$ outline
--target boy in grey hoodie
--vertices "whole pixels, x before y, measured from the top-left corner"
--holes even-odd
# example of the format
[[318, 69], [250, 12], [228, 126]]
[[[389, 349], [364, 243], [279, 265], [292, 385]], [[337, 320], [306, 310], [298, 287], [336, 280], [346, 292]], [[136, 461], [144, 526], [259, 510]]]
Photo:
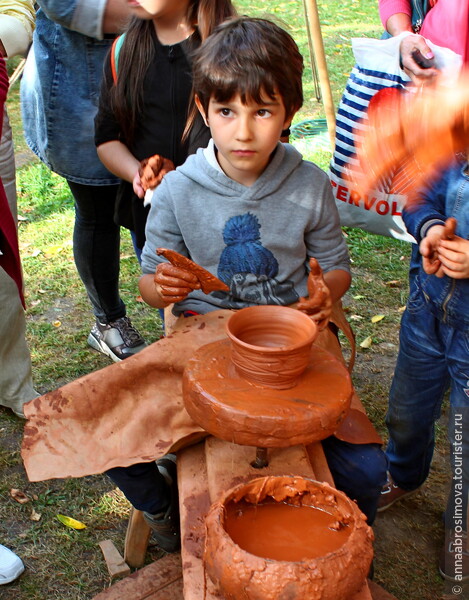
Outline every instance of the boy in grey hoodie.
[[[162, 308], [174, 303], [174, 314], [206, 313], [221, 308], [236, 309], [255, 304], [291, 304], [307, 294], [309, 258], [315, 256], [323, 270], [326, 290], [324, 302], [312, 316], [323, 328], [327, 323], [333, 301], [338, 301], [350, 286], [349, 260], [328, 178], [317, 166], [304, 160], [293, 147], [278, 141], [302, 103], [302, 58], [292, 37], [270, 21], [242, 17], [224, 23], [204, 42], [194, 59], [194, 87], [196, 103], [214, 138], [206, 149], [201, 149], [176, 170], [167, 174], [155, 192], [147, 222], [140, 288], [143, 299], [153, 307]], [[167, 457], [156, 462], [115, 468], [107, 472], [134, 506], [142, 510], [160, 546], [171, 551], [178, 546], [177, 501], [164, 482], [161, 461], [165, 461], [174, 482], [176, 472]], [[332, 436], [322, 442], [336, 485], [354, 499], [372, 523], [381, 489], [386, 479], [386, 459], [378, 444], [349, 444]], [[175, 267], [156, 254], [158, 247], [165, 247], [187, 256], [219, 278], [228, 286], [229, 292], [202, 293], [198, 281], [191, 272]]]
[[[150, 306], [162, 308], [175, 302], [174, 314], [189, 312], [203, 313], [222, 308], [236, 309], [255, 304], [291, 304], [306, 296], [309, 258], [315, 257], [322, 268], [332, 303], [340, 299], [350, 285], [349, 260], [328, 178], [322, 170], [302, 157], [292, 146], [278, 142], [283, 131], [288, 128], [295, 113], [302, 104], [302, 58], [293, 39], [284, 31], [269, 21], [242, 18], [224, 24], [196, 56], [194, 64], [194, 87], [196, 103], [212, 134], [212, 140], [207, 148], [201, 149], [174, 172], [168, 173], [154, 195], [146, 229], [147, 242], [142, 255], [143, 276], [140, 281], [141, 295]], [[186, 271], [172, 267], [156, 254], [157, 247], [169, 248], [189, 257], [226, 283], [231, 292], [216, 292], [206, 295], [199, 289], [196, 278]]]

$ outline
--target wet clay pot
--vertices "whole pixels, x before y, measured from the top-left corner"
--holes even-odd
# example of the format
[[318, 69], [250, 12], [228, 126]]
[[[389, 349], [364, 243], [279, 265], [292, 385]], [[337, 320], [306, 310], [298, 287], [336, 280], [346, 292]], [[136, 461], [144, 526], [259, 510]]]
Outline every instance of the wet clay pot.
[[206, 518], [206, 542], [204, 558], [207, 573], [226, 600], [342, 600], [350, 598], [363, 587], [373, 556], [372, 544], [373, 534], [360, 510], [347, 496], [327, 484], [300, 477], [272, 477], [256, 479], [231, 489], [217, 502], [212, 505]]
[[237, 444], [270, 448], [290, 447], [299, 444], [307, 444], [324, 439], [335, 432], [349, 410], [352, 393], [352, 383], [346, 367], [335, 357], [324, 349], [313, 345], [310, 352], [308, 366], [294, 387], [287, 389], [273, 388], [252, 383], [239, 375], [232, 362], [232, 343], [228, 338], [200, 347], [187, 363], [183, 375], [183, 397], [185, 408], [195, 422], [214, 436]]
[[277, 389], [289, 389], [295, 385], [299, 377], [307, 367], [310, 357], [311, 347], [318, 333], [317, 326], [307, 315], [291, 308], [280, 306], [263, 305], [244, 308], [232, 315], [227, 324], [227, 333], [232, 343], [232, 360], [236, 370], [239, 375], [254, 384]]

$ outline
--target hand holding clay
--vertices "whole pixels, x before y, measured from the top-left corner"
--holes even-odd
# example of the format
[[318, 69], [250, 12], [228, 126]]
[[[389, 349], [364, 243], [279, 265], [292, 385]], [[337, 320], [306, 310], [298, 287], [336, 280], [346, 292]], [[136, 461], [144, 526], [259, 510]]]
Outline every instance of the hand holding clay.
[[313, 318], [316, 322], [320, 330], [324, 329], [327, 325], [332, 311], [332, 303], [330, 291], [324, 280], [322, 270], [318, 262], [315, 258], [311, 257], [309, 262], [310, 266], [310, 272], [308, 278], [307, 285], [309, 298], [301, 298], [296, 308], [304, 312]]
[[139, 198], [145, 197], [144, 205], [150, 203], [153, 190], [160, 184], [164, 176], [170, 171], [175, 169], [174, 163], [170, 160], [160, 155], [156, 154], [141, 161], [139, 169], [133, 180], [133, 185], [134, 191]]
[[154, 279], [158, 291], [163, 301], [169, 304], [179, 302], [185, 299], [189, 293], [195, 289], [200, 289], [200, 284], [196, 276], [182, 268], [174, 266], [169, 263], [162, 263], [157, 266]]
[[228, 286], [208, 271], [188, 258], [175, 251], [164, 248], [157, 248], [157, 254], [167, 259], [173, 266], [178, 267], [194, 275], [199, 283], [202, 290], [206, 295], [216, 290], [229, 292]]
[[[445, 274], [454, 277], [448, 271], [459, 273], [464, 271], [464, 251], [456, 250], [455, 238], [454, 234], [457, 223], [456, 219], [451, 217], [446, 220], [445, 225], [434, 225], [429, 229], [427, 234], [420, 244], [419, 249], [422, 256], [422, 264], [424, 271], [428, 274], [432, 274], [442, 278]], [[443, 253], [444, 261], [440, 260], [440, 248]], [[456, 278], [463, 278], [468, 275], [462, 275]], [[459, 241], [463, 238], [457, 238]], [[461, 244], [457, 244], [459, 248]]]
[[441, 270], [443, 274], [456, 279], [462, 279], [469, 278], [469, 240], [455, 235], [454, 234], [457, 223], [456, 219], [451, 217], [446, 220], [444, 235], [441, 239], [438, 246], [438, 258], [441, 263]]

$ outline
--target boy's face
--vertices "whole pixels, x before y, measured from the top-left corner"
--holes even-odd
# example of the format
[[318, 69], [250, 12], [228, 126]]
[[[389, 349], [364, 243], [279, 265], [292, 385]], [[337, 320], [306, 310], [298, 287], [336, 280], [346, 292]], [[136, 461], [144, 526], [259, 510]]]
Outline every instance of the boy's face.
[[248, 100], [247, 104], [243, 104], [239, 95], [234, 96], [229, 102], [219, 103], [213, 98], [210, 99], [207, 116], [205, 114], [197, 97], [197, 105], [210, 128], [214, 143], [218, 151], [217, 158], [222, 169], [230, 178], [246, 186], [252, 185], [262, 173], [270, 161], [270, 157], [280, 138], [281, 131], [289, 126], [291, 119], [287, 117], [282, 98], [277, 94], [274, 100], [266, 96], [265, 102], [258, 104], [252, 100]]

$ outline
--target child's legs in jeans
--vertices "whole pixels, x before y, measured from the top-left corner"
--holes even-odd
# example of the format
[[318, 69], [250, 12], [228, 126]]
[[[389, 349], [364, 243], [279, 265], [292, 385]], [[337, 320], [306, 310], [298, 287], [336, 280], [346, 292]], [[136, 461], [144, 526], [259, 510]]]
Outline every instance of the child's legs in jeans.
[[111, 479], [121, 490], [130, 502], [136, 509], [147, 512], [151, 514], [156, 514], [166, 510], [170, 503], [171, 497], [170, 490], [163, 476], [159, 471], [154, 461], [149, 463], [139, 463], [126, 467], [118, 467], [110, 469], [105, 472]]
[[387, 479], [387, 459], [379, 444], [354, 444], [342, 441], [332, 436], [322, 441], [323, 447], [336, 487], [348, 495], [351, 499], [356, 500], [360, 510], [367, 516], [368, 524], [372, 524], [376, 515], [378, 501], [380, 496], [381, 490]]
[[401, 321], [400, 344], [398, 357], [390, 392], [388, 412], [386, 418], [389, 435], [389, 441], [386, 452], [390, 462], [390, 472], [396, 484], [404, 490], [413, 490], [420, 486], [428, 475], [434, 448], [434, 423], [439, 417], [443, 396], [449, 384], [449, 376], [445, 356], [445, 344], [441, 334], [441, 324], [421, 303], [417, 306], [409, 305]]

